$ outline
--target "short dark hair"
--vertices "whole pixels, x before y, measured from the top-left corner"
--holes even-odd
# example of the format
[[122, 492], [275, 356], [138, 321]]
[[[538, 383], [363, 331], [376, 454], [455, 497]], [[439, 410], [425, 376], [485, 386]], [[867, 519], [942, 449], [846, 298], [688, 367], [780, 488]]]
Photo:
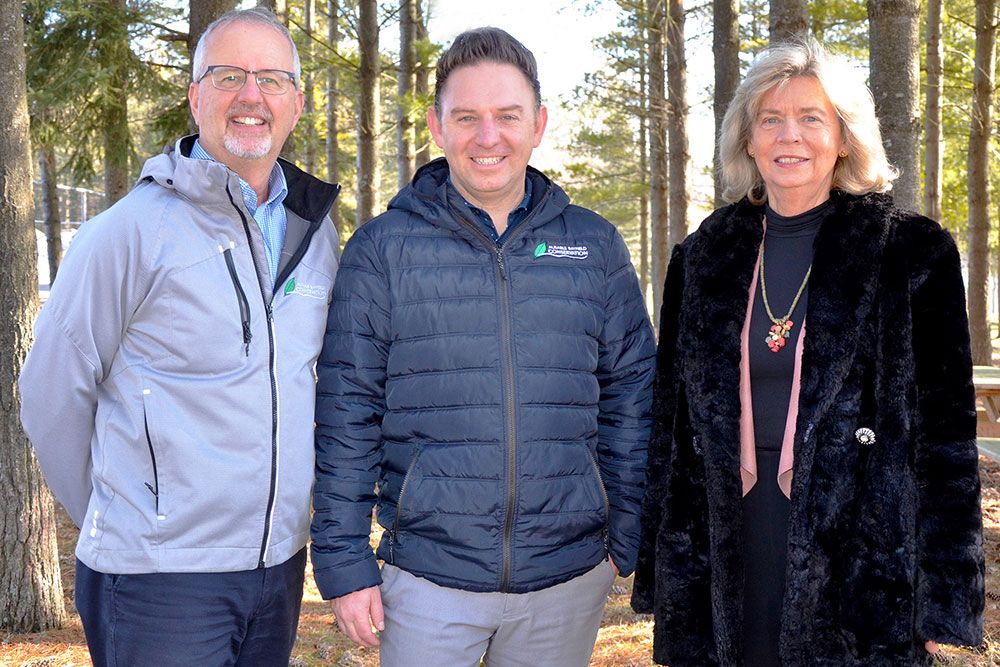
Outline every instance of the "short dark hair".
[[455, 69], [487, 62], [512, 65], [521, 71], [533, 89], [537, 109], [541, 107], [540, 85], [537, 72], [537, 65], [534, 55], [519, 41], [504, 30], [494, 27], [481, 27], [463, 32], [456, 37], [449, 48], [439, 57], [436, 69], [436, 76], [434, 106], [439, 118], [441, 113], [441, 99], [449, 76]]

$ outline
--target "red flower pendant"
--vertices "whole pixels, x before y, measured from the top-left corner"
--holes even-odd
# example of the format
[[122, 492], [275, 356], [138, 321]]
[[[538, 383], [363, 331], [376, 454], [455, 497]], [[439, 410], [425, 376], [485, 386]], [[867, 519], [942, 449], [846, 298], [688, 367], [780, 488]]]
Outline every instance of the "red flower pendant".
[[785, 345], [790, 336], [790, 332], [794, 323], [790, 320], [784, 320], [771, 326], [765, 341], [769, 348], [773, 352], [779, 352]]

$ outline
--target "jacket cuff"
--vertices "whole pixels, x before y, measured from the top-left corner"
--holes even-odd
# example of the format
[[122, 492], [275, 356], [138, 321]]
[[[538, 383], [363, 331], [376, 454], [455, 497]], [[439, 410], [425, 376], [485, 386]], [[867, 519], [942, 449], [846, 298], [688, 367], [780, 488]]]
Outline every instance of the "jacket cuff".
[[[380, 585], [382, 581], [381, 574], [374, 554], [368, 557], [348, 564], [338, 564], [313, 570], [314, 580], [323, 599], [328, 600], [371, 587]], [[313, 564], [316, 560], [316, 554], [313, 550]]]

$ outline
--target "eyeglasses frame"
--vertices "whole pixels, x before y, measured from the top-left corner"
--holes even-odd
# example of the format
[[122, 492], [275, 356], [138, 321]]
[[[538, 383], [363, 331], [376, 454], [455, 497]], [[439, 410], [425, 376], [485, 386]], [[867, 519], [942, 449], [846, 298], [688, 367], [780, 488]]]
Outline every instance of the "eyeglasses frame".
[[259, 70], [247, 70], [241, 67], [233, 65], [218, 64], [207, 66], [202, 76], [197, 79], [196, 83], [200, 83], [216, 69], [228, 68], [243, 71], [245, 76], [243, 83], [240, 87], [232, 90], [228, 90], [218, 87], [213, 77], [211, 80], [213, 87], [224, 92], [236, 92], [240, 90], [244, 87], [252, 74], [255, 82], [262, 94], [273, 95], [281, 95], [290, 91], [286, 90], [281, 92], [267, 92], [262, 88], [257, 75], [263, 72], [280, 72], [288, 75], [290, 81], [293, 89], [297, 88], [297, 82], [295, 73], [293, 72], [276, 68], [266, 68]]

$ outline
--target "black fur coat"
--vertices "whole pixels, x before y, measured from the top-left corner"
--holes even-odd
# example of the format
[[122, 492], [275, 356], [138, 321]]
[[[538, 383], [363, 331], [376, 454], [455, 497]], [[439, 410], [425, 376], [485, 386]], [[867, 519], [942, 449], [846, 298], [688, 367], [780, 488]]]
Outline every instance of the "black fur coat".
[[[933, 221], [896, 209], [887, 195], [855, 196], [834, 192], [835, 209], [817, 235], [807, 311], [790, 512], [780, 651], [784, 666], [896, 666], [930, 664], [923, 641], [973, 645], [981, 643], [984, 577], [974, 401], [967, 320], [958, 251], [949, 234]], [[643, 537], [632, 600], [635, 610], [655, 614], [654, 660], [672, 667], [741, 666], [742, 580], [739, 369], [741, 332], [747, 308], [749, 284], [762, 236], [762, 209], [745, 201], [717, 210], [672, 255], [664, 290], [647, 493], [643, 509]], [[860, 427], [874, 430], [875, 442], [864, 446], [854, 434]]]

